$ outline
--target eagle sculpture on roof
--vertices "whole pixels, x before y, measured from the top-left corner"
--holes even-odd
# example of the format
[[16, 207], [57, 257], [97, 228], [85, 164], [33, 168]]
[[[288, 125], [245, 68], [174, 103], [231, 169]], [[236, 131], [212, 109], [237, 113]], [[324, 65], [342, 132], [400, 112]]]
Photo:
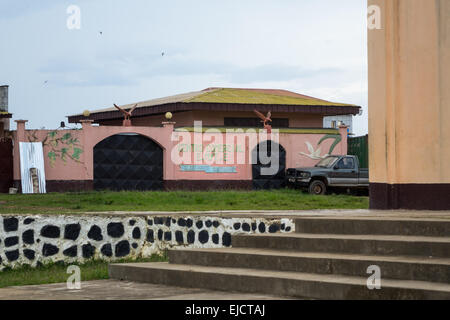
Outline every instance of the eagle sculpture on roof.
[[265, 116], [261, 113], [255, 109], [254, 112], [261, 120], [262, 123], [263, 121], [264, 129], [268, 130], [267, 131], [267, 133], [271, 133], [272, 127], [269, 123], [270, 122], [272, 122], [271, 115], [271, 111], [268, 112], [266, 116]]
[[133, 112], [137, 106], [137, 104], [135, 104], [129, 111], [125, 111], [127, 110], [121, 108], [115, 104], [114, 103], [115, 108], [116, 108], [124, 115], [123, 126], [131, 126], [131, 117]]

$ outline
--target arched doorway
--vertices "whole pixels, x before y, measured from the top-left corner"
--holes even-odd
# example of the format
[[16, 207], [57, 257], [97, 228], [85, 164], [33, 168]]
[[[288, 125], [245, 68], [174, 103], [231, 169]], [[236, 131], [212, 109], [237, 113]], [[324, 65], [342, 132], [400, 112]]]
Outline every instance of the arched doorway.
[[[252, 159], [256, 159], [256, 161], [252, 166], [252, 171], [253, 189], [275, 189], [285, 187], [286, 152], [285, 149], [279, 144], [275, 142], [271, 141], [264, 141], [257, 145], [254, 149], [252, 153]], [[263, 164], [264, 161], [261, 161], [261, 156], [260, 149], [264, 154], [267, 149], [267, 156], [270, 158], [272, 154], [272, 149], [274, 150], [278, 149], [279, 154], [278, 161], [278, 167], [273, 174], [267, 175], [263, 174], [262, 169], [271, 167], [272, 163]]]
[[94, 148], [94, 189], [97, 190], [159, 190], [163, 188], [163, 149], [154, 141], [144, 136], [136, 134], [118, 134], [109, 137], [98, 143]]

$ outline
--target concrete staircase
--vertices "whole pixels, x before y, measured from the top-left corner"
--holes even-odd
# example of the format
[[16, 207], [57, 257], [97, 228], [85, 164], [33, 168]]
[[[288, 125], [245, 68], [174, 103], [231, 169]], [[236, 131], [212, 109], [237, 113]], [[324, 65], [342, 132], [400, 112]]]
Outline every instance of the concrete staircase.
[[[112, 264], [109, 268], [111, 278], [185, 287], [193, 287], [226, 291], [254, 293], [317, 299], [450, 299], [450, 221], [423, 219], [419, 220], [395, 219], [341, 218], [297, 218], [296, 223], [296, 233], [285, 234], [241, 235], [232, 237], [233, 248], [215, 249], [178, 249], [169, 251], [169, 263], [146, 263]], [[381, 289], [368, 290], [367, 285], [367, 268], [371, 265], [378, 265], [381, 270]]]

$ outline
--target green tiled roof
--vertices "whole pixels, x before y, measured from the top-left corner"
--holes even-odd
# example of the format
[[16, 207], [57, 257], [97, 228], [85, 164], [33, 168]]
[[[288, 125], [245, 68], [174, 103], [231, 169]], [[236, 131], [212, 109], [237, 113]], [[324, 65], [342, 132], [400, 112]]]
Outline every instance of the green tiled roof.
[[290, 105], [305, 105], [312, 106], [316, 105], [325, 106], [352, 106], [347, 104], [331, 102], [283, 90], [246, 89], [224, 88], [218, 88], [216, 89], [212, 89], [183, 101], [189, 103], [193, 102], [206, 103], [229, 103], [252, 104]]

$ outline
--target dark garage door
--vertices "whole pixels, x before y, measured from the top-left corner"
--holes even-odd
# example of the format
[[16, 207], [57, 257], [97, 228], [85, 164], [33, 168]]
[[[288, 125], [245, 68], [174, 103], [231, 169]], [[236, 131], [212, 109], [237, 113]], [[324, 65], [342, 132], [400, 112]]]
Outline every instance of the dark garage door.
[[163, 188], [163, 150], [159, 145], [149, 138], [135, 134], [119, 134], [107, 138], [98, 143], [94, 148], [94, 188], [97, 190], [113, 190], [117, 191], [122, 190], [159, 190]]
[[[252, 165], [252, 169], [253, 189], [275, 189], [285, 187], [286, 154], [285, 149], [280, 145], [274, 142], [272, 143], [266, 141], [261, 143], [253, 150], [252, 155], [252, 159], [257, 159], [257, 163]], [[267, 150], [267, 155], [270, 157], [272, 153], [271, 147], [278, 149], [279, 153], [278, 167], [278, 171], [271, 175], [264, 175], [260, 172], [262, 168], [269, 168], [271, 165], [271, 163], [266, 164], [262, 164], [259, 151], [262, 147], [262, 150]]]

